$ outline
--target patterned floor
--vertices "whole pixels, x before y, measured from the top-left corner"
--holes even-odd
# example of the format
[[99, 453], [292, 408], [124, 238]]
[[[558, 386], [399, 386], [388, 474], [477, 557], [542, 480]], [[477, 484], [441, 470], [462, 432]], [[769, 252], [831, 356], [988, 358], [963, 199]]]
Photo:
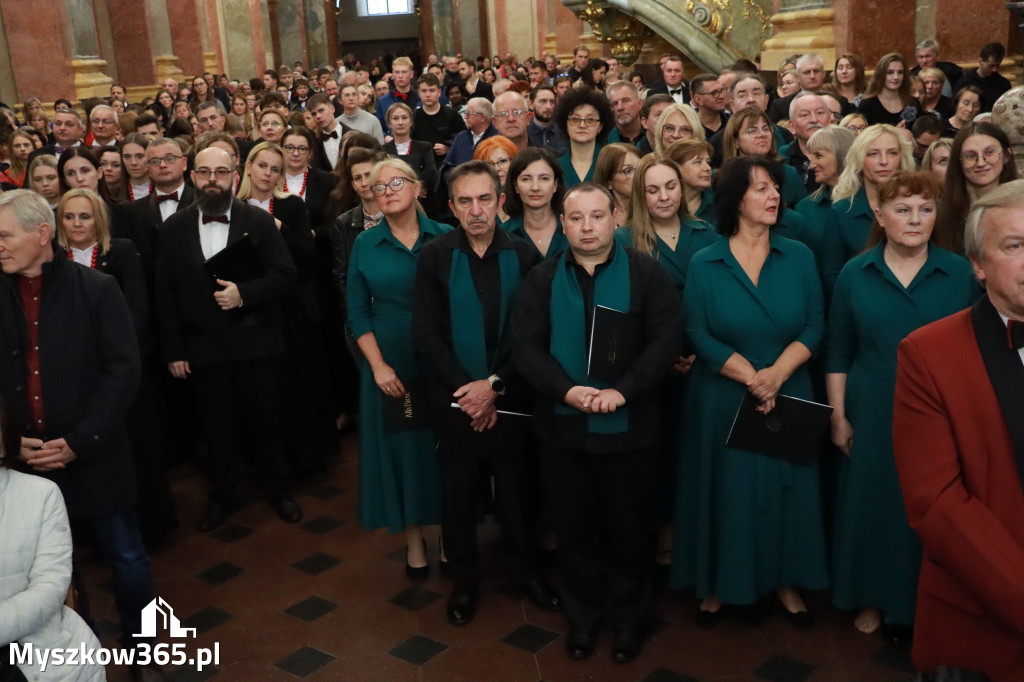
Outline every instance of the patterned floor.
[[[183, 524], [172, 545], [152, 554], [156, 593], [171, 605], [184, 626], [197, 628], [196, 639], [160, 641], [186, 643], [186, 651], [219, 645], [220, 663], [199, 673], [192, 669], [166, 667], [172, 680], [243, 680], [448, 681], [573, 682], [582, 680], [664, 682], [713, 680], [799, 682], [901, 682], [914, 676], [908, 653], [885, 645], [880, 637], [860, 635], [852, 628], [852, 616], [829, 609], [826, 595], [810, 595], [808, 602], [816, 616], [816, 627], [807, 633], [790, 628], [771, 598], [761, 608], [702, 632], [693, 625], [694, 598], [660, 589], [654, 595], [647, 647], [636, 661], [623, 667], [610, 661], [610, 634], [602, 632], [594, 658], [580, 664], [564, 655], [565, 617], [541, 611], [514, 591], [497, 570], [497, 528], [489, 523], [481, 530], [487, 572], [477, 618], [468, 627], [450, 627], [444, 614], [450, 584], [434, 569], [428, 581], [413, 585], [405, 578], [403, 537], [360, 530], [355, 519], [357, 453], [355, 436], [344, 437], [326, 482], [294, 491], [305, 509], [305, 521], [296, 527], [282, 523], [254, 493], [225, 527], [207, 536], [194, 529], [205, 502], [205, 484], [199, 465], [184, 465], [174, 472], [174, 490]], [[109, 572], [87, 551], [80, 557], [105, 645], [115, 646], [116, 617], [109, 591]], [[127, 669], [110, 667], [109, 680], [130, 680]], [[436, 529], [431, 529], [433, 566], [436, 570]]]

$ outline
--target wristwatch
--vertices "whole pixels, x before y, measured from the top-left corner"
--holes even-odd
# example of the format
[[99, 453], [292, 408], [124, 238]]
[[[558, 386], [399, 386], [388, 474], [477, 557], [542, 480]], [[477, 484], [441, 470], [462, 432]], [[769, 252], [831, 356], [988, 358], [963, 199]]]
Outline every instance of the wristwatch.
[[506, 390], [506, 384], [498, 375], [494, 374], [488, 377], [492, 390], [499, 395], [504, 395]]

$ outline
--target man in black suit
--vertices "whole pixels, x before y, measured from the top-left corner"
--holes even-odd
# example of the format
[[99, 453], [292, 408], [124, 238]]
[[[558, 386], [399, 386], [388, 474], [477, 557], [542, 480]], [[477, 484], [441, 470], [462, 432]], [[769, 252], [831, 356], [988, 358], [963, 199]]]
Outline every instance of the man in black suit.
[[[450, 205], [460, 227], [425, 246], [419, 255], [413, 323], [413, 344], [425, 367], [430, 367], [431, 404], [438, 406], [435, 417], [444, 496], [442, 526], [453, 591], [447, 607], [447, 618], [452, 625], [466, 625], [475, 615], [481, 571], [476, 532], [482, 480], [492, 472], [503, 530], [504, 550], [509, 577], [540, 607], [549, 611], [561, 611], [561, 598], [539, 578], [536, 532], [538, 498], [535, 451], [529, 438], [529, 419], [497, 413], [497, 409], [527, 412], [533, 395], [512, 364], [511, 306], [520, 282], [541, 257], [528, 242], [511, 238], [504, 230], [496, 229], [496, 216], [504, 198], [497, 172], [485, 161], [469, 161], [457, 167], [449, 176]], [[448, 407], [457, 402], [460, 409]]]
[[326, 94], [318, 93], [309, 98], [307, 105], [307, 109], [314, 117], [320, 129], [320, 138], [313, 151], [312, 166], [325, 171], [333, 171], [338, 162], [341, 142], [341, 138], [349, 129], [338, 121], [334, 114], [334, 106]]
[[[280, 307], [296, 281], [296, 268], [271, 215], [234, 199], [232, 191], [236, 175], [230, 154], [213, 146], [197, 154], [192, 178], [197, 188], [196, 204], [170, 218], [164, 226], [157, 265], [157, 294], [162, 354], [173, 377], [191, 382], [198, 412], [205, 429], [209, 456], [211, 491], [209, 505], [198, 526], [203, 532], [218, 528], [239, 505], [236, 491], [243, 427], [249, 433], [260, 477], [273, 509], [285, 522], [294, 523], [302, 519], [301, 507], [284, 492], [285, 444], [280, 405], [284, 344]], [[211, 274], [204, 263], [227, 248], [241, 252], [247, 239], [258, 263], [258, 274]], [[225, 272], [230, 273], [237, 267], [227, 264]]]
[[649, 90], [648, 95], [657, 94], [669, 94], [677, 104], [687, 104], [690, 100], [690, 92], [689, 85], [685, 78], [682, 58], [678, 56], [669, 56], [662, 65], [663, 84], [653, 87]]
[[59, 158], [63, 150], [79, 145], [85, 133], [85, 126], [83, 120], [76, 110], [63, 107], [56, 109], [52, 125], [55, 144], [46, 145], [32, 152], [29, 156], [27, 165], [30, 166], [32, 161], [37, 157], [43, 155], [52, 155]]

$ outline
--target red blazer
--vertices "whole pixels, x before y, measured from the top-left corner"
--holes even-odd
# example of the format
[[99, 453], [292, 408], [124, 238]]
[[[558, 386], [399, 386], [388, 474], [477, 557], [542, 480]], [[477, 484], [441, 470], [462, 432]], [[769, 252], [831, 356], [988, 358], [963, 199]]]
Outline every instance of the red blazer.
[[[913, 654], [914, 663], [924, 672], [943, 664], [987, 673], [994, 682], [1024, 681], [1024, 496], [1015, 456], [1023, 447], [1019, 428], [1008, 429], [1000, 401], [986, 366], [992, 355], [978, 344], [988, 338], [976, 334], [976, 329], [987, 328], [993, 337], [1002, 334], [1001, 357], [1010, 352], [1002, 324], [985, 296], [975, 307], [921, 328], [910, 335], [899, 346], [893, 429], [896, 461], [910, 524], [921, 539], [924, 551], [920, 575]], [[1020, 400], [1024, 400], [1024, 382], [1014, 382]], [[1007, 366], [1024, 374], [1018, 359], [1015, 366]]]

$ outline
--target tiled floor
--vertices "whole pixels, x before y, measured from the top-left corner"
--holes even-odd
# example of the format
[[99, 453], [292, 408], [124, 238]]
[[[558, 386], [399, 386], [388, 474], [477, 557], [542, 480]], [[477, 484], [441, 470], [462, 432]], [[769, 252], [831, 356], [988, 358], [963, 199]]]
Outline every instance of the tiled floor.
[[[610, 636], [603, 632], [594, 658], [579, 664], [564, 654], [565, 617], [539, 610], [509, 587], [497, 567], [497, 529], [490, 523], [481, 532], [488, 572], [477, 617], [468, 627], [451, 627], [444, 616], [449, 583], [434, 570], [426, 583], [413, 585], [405, 578], [403, 536], [362, 532], [355, 520], [357, 454], [355, 436], [344, 438], [327, 483], [295, 490], [307, 519], [297, 527], [284, 524], [255, 494], [224, 528], [205, 536], [194, 528], [205, 501], [205, 484], [198, 465], [186, 465], [175, 471], [174, 490], [183, 524], [172, 545], [152, 554], [156, 593], [172, 606], [185, 627], [197, 627], [197, 638], [185, 640], [190, 656], [197, 647], [219, 647], [219, 665], [200, 672], [167, 666], [173, 680], [241, 680], [450, 681], [573, 682], [581, 680], [667, 682], [701, 680], [843, 682], [901, 682], [914, 676], [907, 652], [886, 647], [879, 637], [855, 633], [849, 615], [828, 609], [825, 595], [811, 595], [809, 602], [818, 619], [812, 632], [796, 631], [786, 623], [773, 603], [741, 620], [727, 620], [711, 631], [698, 631], [691, 618], [697, 603], [690, 597], [660, 589], [654, 594], [648, 646], [637, 660], [625, 667], [609, 661]], [[116, 615], [109, 592], [109, 571], [85, 553], [83, 569], [106, 645], [113, 646]], [[111, 669], [108, 678], [117, 682], [131, 678], [125, 668]], [[436, 539], [431, 554], [436, 569]]]

